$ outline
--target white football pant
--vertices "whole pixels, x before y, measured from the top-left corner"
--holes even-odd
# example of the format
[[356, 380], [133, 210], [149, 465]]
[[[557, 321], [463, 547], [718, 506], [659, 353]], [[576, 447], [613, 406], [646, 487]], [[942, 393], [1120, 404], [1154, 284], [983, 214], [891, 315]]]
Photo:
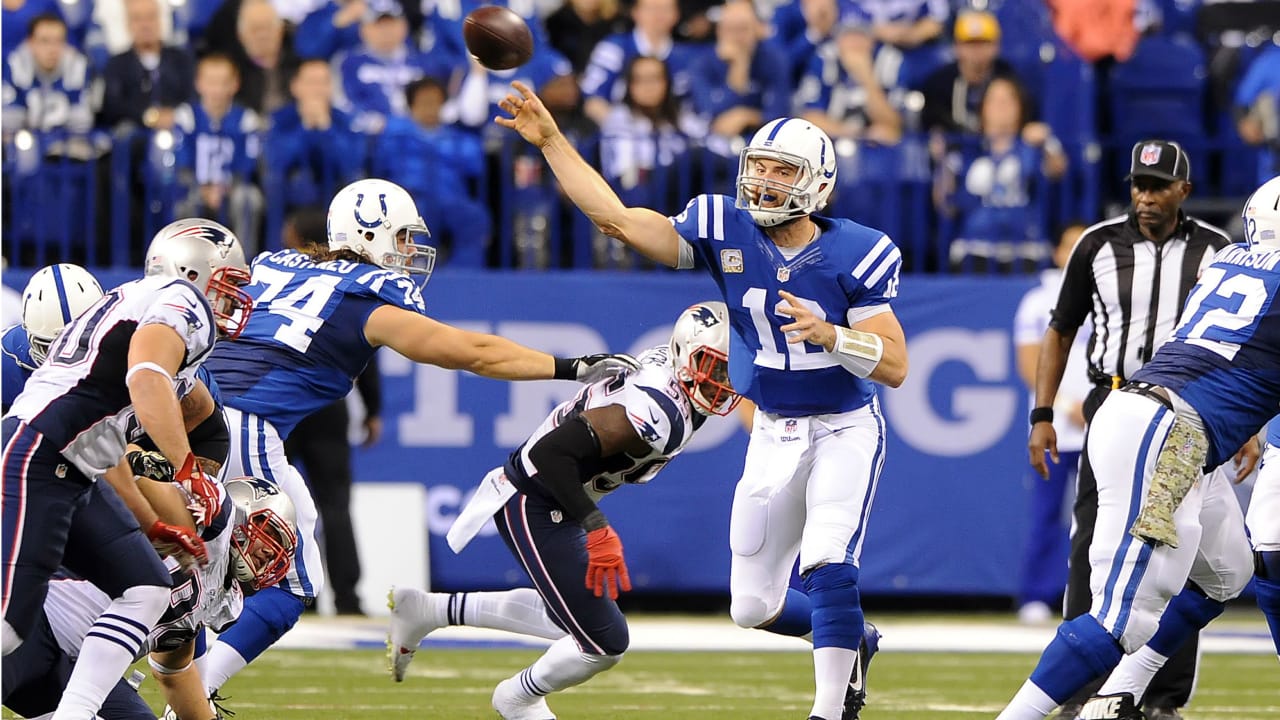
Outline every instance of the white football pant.
[[1258, 551], [1280, 551], [1280, 448], [1273, 446], [1267, 446], [1262, 459], [1262, 464], [1255, 481], [1246, 521], [1254, 549]]
[[787, 419], [757, 410], [742, 476], [736, 488], [730, 524], [732, 617], [742, 627], [756, 627], [771, 621], [782, 609], [794, 563], [799, 555], [801, 572], [829, 563], [858, 563], [876, 486], [884, 461], [885, 426], [877, 398], [869, 406], [845, 413]]

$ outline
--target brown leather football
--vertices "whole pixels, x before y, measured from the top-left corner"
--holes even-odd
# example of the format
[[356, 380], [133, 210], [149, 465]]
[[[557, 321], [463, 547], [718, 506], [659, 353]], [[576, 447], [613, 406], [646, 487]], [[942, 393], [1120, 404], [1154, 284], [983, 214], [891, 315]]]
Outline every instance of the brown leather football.
[[504, 70], [519, 67], [529, 60], [533, 52], [533, 38], [530, 30], [522, 18], [508, 8], [490, 5], [485, 5], [471, 12], [465, 19], [463, 29], [464, 40], [468, 50], [482, 65], [491, 70]]

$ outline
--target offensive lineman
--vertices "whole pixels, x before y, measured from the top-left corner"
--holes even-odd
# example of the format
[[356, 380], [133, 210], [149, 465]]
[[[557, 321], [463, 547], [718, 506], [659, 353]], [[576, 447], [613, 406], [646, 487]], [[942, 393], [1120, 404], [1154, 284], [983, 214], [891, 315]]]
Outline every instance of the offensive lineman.
[[300, 419], [346, 395], [377, 348], [385, 345], [414, 361], [509, 380], [565, 379], [590, 381], [616, 368], [635, 366], [632, 357], [603, 355], [560, 360], [497, 336], [461, 330], [427, 317], [415, 275], [428, 277], [434, 266], [435, 249], [415, 240], [429, 232], [405, 189], [384, 180], [365, 178], [340, 190], [330, 204], [328, 223], [329, 245], [304, 252], [285, 250], [256, 257], [252, 270], [253, 313], [237, 342], [219, 344], [208, 363], [221, 389], [233, 443], [224, 476], [257, 475], [279, 484], [297, 510], [298, 542], [296, 561], [284, 581], [247, 599], [241, 619], [210, 646], [201, 671], [210, 694], [290, 630], [324, 585], [317, 535], [317, 509], [300, 474], [287, 462], [283, 442]]
[[[1242, 592], [1253, 570], [1248, 545], [1242, 541], [1240, 508], [1221, 473], [1204, 474], [1204, 468], [1218, 468], [1271, 418], [1280, 402], [1280, 244], [1280, 181], [1272, 181], [1253, 194], [1244, 211], [1247, 243], [1228, 246], [1217, 253], [1192, 290], [1172, 336], [1120, 391], [1107, 396], [1090, 427], [1085, 450], [1097, 474], [1099, 497], [1097, 530], [1090, 549], [1092, 604], [1090, 613], [1063, 623], [1033, 673], [997, 720], [1040, 719], [1094, 678], [1109, 674], [1130, 652], [1145, 663], [1160, 660], [1223, 611], [1224, 603]], [[1110, 678], [1101, 691], [1110, 695], [1089, 701], [1088, 718], [1142, 718], [1135, 704], [1155, 668], [1149, 673], [1130, 670]]]
[[582, 388], [576, 397], [559, 405], [503, 466], [490, 471], [447, 535], [452, 548], [459, 552], [491, 517], [507, 545], [533, 581], [535, 587], [488, 593], [427, 593], [413, 589], [392, 589], [389, 600], [392, 616], [388, 647], [393, 679], [401, 682], [421, 639], [434, 630], [447, 625], [467, 625], [507, 630], [555, 641], [537, 662], [496, 686], [491, 704], [505, 720], [546, 720], [554, 717], [546, 702], [546, 695], [584, 682], [618, 663], [630, 642], [626, 621], [615, 603], [619, 590], [631, 590], [620, 540], [596, 502], [624, 484], [646, 484], [683, 448], [711, 414], [727, 415], [740, 399], [728, 383], [729, 319], [724, 302], [702, 302], [687, 309], [678, 317], [669, 345], [656, 346], [639, 357], [640, 370], [620, 373]]

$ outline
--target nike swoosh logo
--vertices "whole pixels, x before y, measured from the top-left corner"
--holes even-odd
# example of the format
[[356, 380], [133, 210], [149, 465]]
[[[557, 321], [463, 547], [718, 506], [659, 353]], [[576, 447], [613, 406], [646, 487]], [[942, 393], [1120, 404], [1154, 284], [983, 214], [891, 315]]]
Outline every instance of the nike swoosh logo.
[[855, 661], [849, 685], [854, 691], [861, 691], [863, 686], [861, 651], [855, 656]]
[[660, 418], [654, 414], [650, 407], [649, 413], [652, 420], [655, 424], [660, 422]]

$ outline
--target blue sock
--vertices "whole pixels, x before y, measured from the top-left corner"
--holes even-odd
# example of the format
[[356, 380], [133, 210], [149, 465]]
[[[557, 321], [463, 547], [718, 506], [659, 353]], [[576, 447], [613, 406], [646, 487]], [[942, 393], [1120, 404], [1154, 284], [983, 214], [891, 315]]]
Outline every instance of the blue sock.
[[202, 627], [197, 633], [194, 640], [194, 658], [200, 658], [207, 652], [207, 638], [205, 629]]
[[247, 662], [251, 662], [292, 628], [303, 612], [304, 604], [302, 599], [278, 587], [273, 586], [246, 598], [241, 616], [237, 622], [220, 635], [218, 639], [234, 648]]
[[1267, 620], [1278, 655], [1280, 652], [1280, 551], [1264, 551], [1256, 553], [1257, 571], [1255, 583], [1256, 602]]
[[1030, 676], [1030, 681], [1042, 690], [1056, 703], [1062, 704], [1090, 681], [1108, 674], [1118, 665], [1123, 653], [1119, 643], [1090, 615], [1086, 614], [1061, 624], [1054, 639], [1045, 650], [1037, 666]]
[[804, 585], [812, 605], [812, 627], [814, 648], [833, 647], [857, 650], [863, 634], [864, 622], [857, 583], [858, 577], [858, 568], [850, 564], [825, 564], [804, 576]]
[[802, 637], [812, 632], [812, 605], [808, 596], [805, 593], [790, 587], [787, 592], [783, 607], [777, 618], [771, 624], [759, 628], [775, 634], [798, 637]]
[[1211, 599], [1188, 586], [1172, 599], [1162, 615], [1156, 632], [1147, 644], [1153, 650], [1166, 657], [1171, 657], [1191, 637], [1224, 611], [1226, 604]]

